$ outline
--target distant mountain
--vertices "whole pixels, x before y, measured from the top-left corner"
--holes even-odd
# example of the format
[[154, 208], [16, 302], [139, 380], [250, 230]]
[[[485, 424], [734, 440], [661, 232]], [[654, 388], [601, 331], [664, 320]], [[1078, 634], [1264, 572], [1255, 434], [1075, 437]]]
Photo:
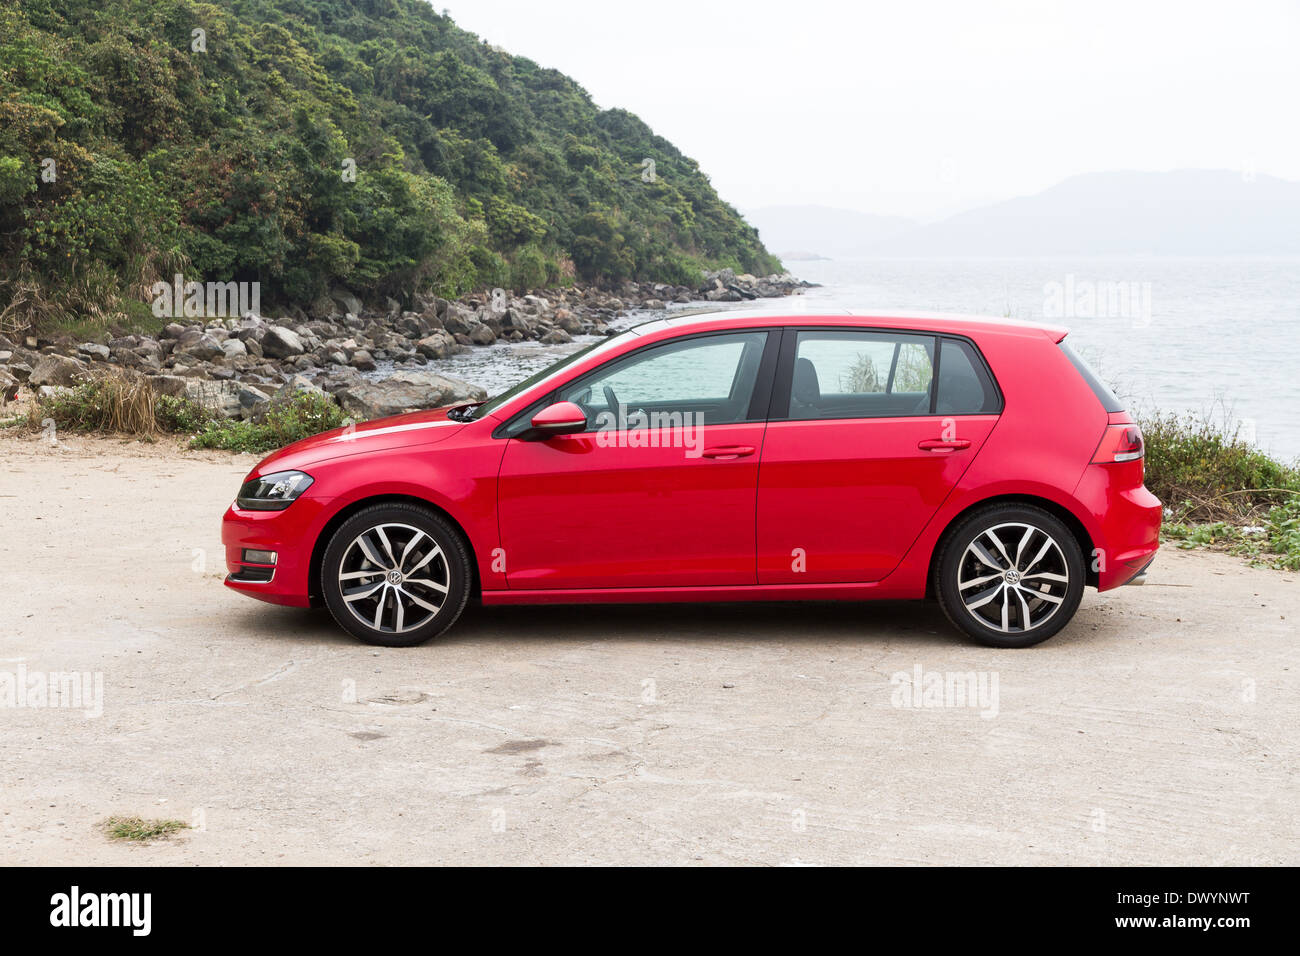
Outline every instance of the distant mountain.
[[932, 256], [955, 255], [1189, 255], [1300, 254], [1300, 184], [1262, 175], [1248, 180], [1238, 172], [1187, 170], [1163, 173], [1125, 171], [1077, 175], [1036, 195], [1004, 201], [969, 211], [873, 243], [869, 254]]
[[1187, 255], [1300, 255], [1300, 184], [1263, 175], [1247, 179], [1237, 172], [1222, 170], [1185, 170], [1161, 173], [1123, 171], [1077, 175], [1035, 195], [1007, 200], [967, 210], [926, 226], [906, 219], [818, 206], [774, 206], [751, 210], [746, 216], [768, 248], [793, 261], [818, 255], [839, 258], [886, 256]]
[[844, 209], [815, 205], [779, 205], [750, 210], [743, 214], [749, 223], [757, 228], [762, 243], [783, 259], [797, 260], [821, 257], [844, 258], [870, 254], [875, 243], [901, 235], [917, 227], [917, 222], [900, 217], [880, 216]]

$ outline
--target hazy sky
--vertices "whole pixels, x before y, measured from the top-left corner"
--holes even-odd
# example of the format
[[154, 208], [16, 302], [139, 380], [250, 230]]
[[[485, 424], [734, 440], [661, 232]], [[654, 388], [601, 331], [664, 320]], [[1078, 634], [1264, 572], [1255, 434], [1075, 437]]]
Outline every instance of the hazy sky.
[[614, 0], [433, 0], [460, 25], [493, 43], [574, 76], [602, 107], [626, 107], [701, 163], [724, 199], [740, 207], [812, 202], [885, 214], [931, 217], [986, 201], [1037, 192], [1074, 173], [1119, 169], [1244, 168], [1300, 181], [1300, 0], [1221, 2], [995, 2], [803, 0], [659, 0], [625, 3]]

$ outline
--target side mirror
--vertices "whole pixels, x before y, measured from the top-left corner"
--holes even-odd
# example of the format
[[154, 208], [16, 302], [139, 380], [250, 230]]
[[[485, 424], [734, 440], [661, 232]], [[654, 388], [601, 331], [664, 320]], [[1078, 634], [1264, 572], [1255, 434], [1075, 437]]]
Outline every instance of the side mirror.
[[582, 409], [572, 402], [561, 401], [542, 409], [531, 420], [530, 437], [536, 440], [540, 440], [560, 435], [570, 434], [585, 431], [587, 424], [586, 416]]

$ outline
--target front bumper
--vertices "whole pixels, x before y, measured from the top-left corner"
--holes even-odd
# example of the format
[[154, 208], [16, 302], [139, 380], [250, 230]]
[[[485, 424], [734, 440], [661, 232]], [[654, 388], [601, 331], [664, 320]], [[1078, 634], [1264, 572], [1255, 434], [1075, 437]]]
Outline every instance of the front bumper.
[[[222, 535], [228, 573], [224, 582], [227, 587], [256, 599], [279, 605], [306, 607], [311, 605], [310, 573], [313, 546], [324, 523], [329, 499], [308, 498], [304, 494], [283, 511], [254, 511], [241, 509], [232, 503], [223, 516]], [[244, 562], [244, 549], [274, 551], [278, 557], [274, 565]]]

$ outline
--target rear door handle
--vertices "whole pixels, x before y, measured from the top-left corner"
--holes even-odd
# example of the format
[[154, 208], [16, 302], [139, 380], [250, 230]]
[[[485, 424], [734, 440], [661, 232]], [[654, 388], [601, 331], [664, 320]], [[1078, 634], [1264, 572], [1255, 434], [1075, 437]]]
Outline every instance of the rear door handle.
[[735, 445], [731, 446], [720, 446], [704, 450], [702, 456], [708, 458], [722, 460], [729, 460], [749, 456], [755, 452], [754, 446]]
[[940, 439], [925, 439], [918, 443], [918, 449], [939, 453], [947, 453], [968, 448], [972, 442], [965, 439], [944, 440]]

